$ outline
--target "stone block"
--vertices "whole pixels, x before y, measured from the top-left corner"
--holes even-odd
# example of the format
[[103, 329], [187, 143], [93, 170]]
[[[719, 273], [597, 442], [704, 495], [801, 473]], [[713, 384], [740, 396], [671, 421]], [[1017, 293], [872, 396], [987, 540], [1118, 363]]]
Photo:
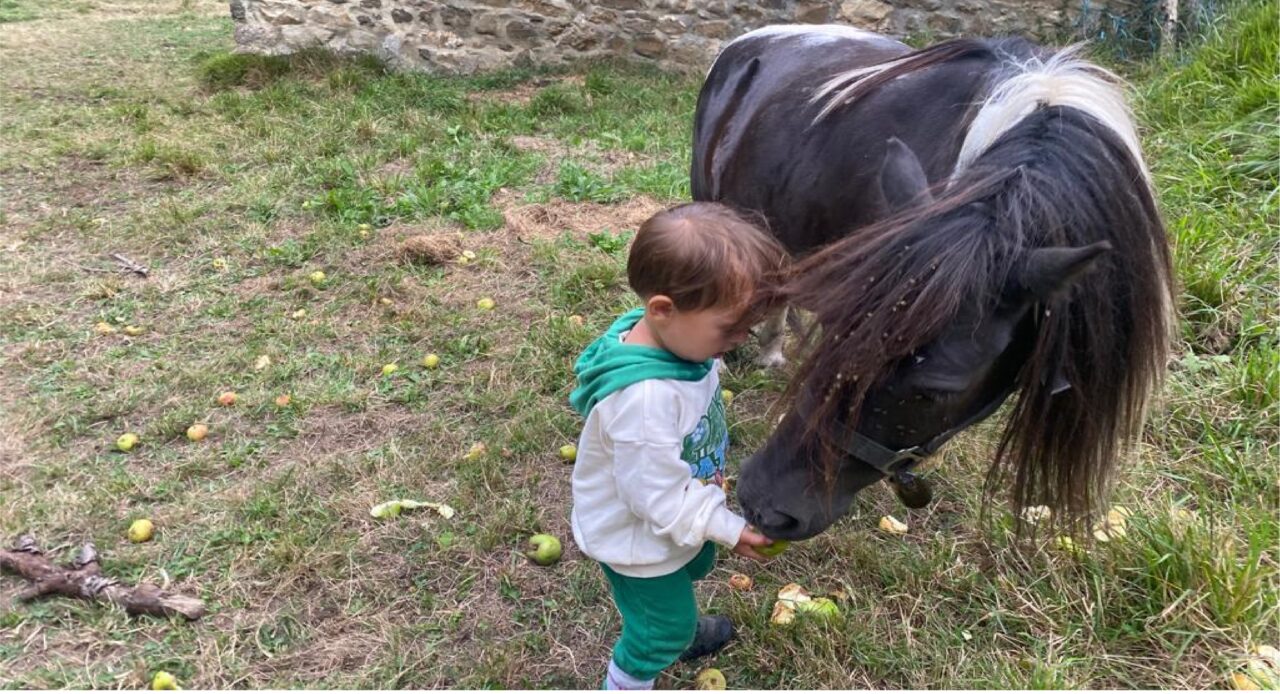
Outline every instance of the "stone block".
[[859, 27], [876, 26], [893, 11], [893, 6], [879, 0], [847, 0], [840, 5], [838, 17], [842, 21]]
[[654, 59], [663, 57], [667, 51], [667, 43], [665, 37], [659, 34], [649, 34], [635, 38], [633, 45], [633, 51], [640, 56]]
[[829, 3], [818, 1], [816, 2], [800, 2], [796, 4], [794, 15], [795, 21], [799, 23], [821, 24], [829, 22], [831, 17], [831, 7]]
[[516, 43], [526, 43], [537, 35], [537, 33], [531, 24], [522, 20], [515, 20], [507, 23], [504, 29], [504, 33], [507, 39]]
[[441, 8], [440, 13], [441, 22], [444, 26], [454, 30], [461, 30], [470, 28], [472, 16], [471, 11], [465, 8], [448, 5]]
[[731, 26], [728, 21], [720, 20], [711, 20], [696, 23], [693, 28], [695, 33], [705, 37], [717, 39], [723, 39], [728, 37], [731, 31]]
[[646, 3], [642, 0], [598, 0], [595, 4], [607, 8], [621, 10], [641, 10], [646, 9]]
[[657, 22], [657, 29], [663, 33], [669, 35], [678, 36], [683, 34], [688, 31], [689, 27], [692, 23], [692, 20], [686, 16], [678, 15], [665, 15], [660, 17]]
[[494, 13], [485, 13], [475, 15], [472, 20], [472, 29], [478, 34], [497, 36], [500, 26], [499, 22], [501, 15]]

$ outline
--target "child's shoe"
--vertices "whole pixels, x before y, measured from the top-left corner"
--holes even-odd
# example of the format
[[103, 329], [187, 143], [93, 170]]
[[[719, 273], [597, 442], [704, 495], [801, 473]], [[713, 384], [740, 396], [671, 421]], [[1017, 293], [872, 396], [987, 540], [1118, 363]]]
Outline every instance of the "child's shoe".
[[712, 616], [703, 615], [698, 617], [696, 633], [692, 642], [678, 660], [684, 661], [691, 660], [718, 652], [734, 637], [735, 630], [731, 621], [728, 617], [718, 615]]

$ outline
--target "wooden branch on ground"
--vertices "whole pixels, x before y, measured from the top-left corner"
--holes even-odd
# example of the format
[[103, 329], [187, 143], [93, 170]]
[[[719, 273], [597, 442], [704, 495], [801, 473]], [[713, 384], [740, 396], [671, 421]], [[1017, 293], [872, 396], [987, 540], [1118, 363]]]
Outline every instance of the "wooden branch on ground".
[[110, 256], [117, 261], [126, 270], [138, 274], [143, 277], [147, 277], [149, 272], [147, 268], [126, 257], [118, 253], [114, 253]]
[[40, 550], [31, 536], [25, 535], [17, 539], [12, 549], [0, 549], [0, 570], [11, 572], [31, 581], [33, 585], [18, 596], [20, 600], [28, 601], [47, 596], [57, 595], [110, 602], [120, 606], [130, 615], [142, 614], [166, 617], [177, 614], [189, 620], [199, 619], [206, 611], [202, 600], [169, 592], [151, 584], [141, 584], [133, 588], [101, 575], [97, 551], [92, 543], [86, 543], [73, 563], [65, 567], [57, 567]]

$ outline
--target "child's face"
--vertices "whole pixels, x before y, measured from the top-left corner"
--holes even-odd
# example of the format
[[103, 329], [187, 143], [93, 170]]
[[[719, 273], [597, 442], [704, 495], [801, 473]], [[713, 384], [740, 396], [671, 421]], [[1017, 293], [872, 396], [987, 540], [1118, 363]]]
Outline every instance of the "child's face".
[[714, 307], [700, 310], [684, 311], [672, 307], [653, 321], [655, 330], [663, 347], [685, 360], [697, 362], [719, 357], [744, 343], [749, 335], [747, 326], [741, 325], [744, 309], [740, 307]]

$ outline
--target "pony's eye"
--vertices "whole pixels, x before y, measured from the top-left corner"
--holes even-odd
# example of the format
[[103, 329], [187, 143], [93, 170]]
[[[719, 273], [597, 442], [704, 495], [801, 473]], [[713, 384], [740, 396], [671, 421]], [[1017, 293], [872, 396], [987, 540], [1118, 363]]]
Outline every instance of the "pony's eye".
[[937, 388], [922, 387], [917, 389], [917, 393], [920, 398], [936, 402], [945, 402], [955, 398], [958, 394], [957, 391]]

